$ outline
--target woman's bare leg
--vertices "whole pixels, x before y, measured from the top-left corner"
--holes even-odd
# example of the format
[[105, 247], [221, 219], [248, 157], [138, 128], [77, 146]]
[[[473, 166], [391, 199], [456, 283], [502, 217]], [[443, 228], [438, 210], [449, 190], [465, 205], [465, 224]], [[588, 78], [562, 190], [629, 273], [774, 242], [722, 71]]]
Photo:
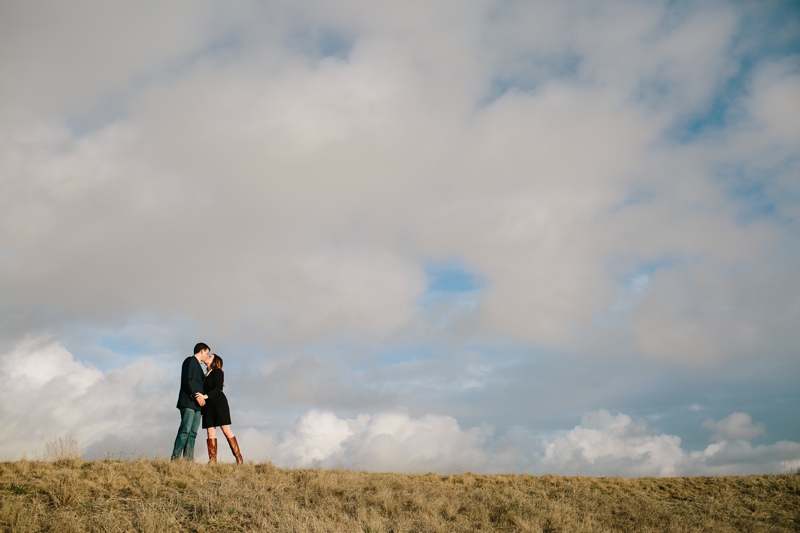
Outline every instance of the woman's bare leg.
[[230, 427], [230, 425], [225, 425], [220, 427], [225, 436], [229, 439], [234, 437], [234, 435]]
[[211, 427], [207, 428], [207, 438], [210, 439], [215, 439], [216, 437], [215, 429], [214, 427]]

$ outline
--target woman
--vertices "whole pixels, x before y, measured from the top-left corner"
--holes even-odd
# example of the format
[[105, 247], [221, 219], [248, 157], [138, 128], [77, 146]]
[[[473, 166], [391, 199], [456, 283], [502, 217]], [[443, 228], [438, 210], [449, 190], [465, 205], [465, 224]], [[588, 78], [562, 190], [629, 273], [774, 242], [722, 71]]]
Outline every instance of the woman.
[[205, 362], [209, 370], [205, 378], [204, 388], [205, 394], [196, 393], [196, 397], [201, 397], [205, 399], [205, 404], [202, 409], [202, 428], [207, 430], [207, 443], [210, 463], [217, 461], [217, 450], [216, 427], [220, 426], [223, 433], [227, 439], [237, 464], [243, 464], [243, 459], [237, 441], [230, 427], [231, 421], [229, 406], [226, 396], [223, 392], [224, 374], [222, 370], [223, 360], [216, 354], [210, 354]]

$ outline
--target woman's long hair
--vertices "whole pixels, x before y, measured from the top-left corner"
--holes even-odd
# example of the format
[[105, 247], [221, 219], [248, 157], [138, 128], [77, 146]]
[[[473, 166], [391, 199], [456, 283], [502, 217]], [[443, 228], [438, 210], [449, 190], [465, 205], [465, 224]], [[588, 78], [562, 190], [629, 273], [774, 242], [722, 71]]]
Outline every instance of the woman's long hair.
[[223, 365], [223, 361], [221, 357], [220, 356], [216, 354], [212, 354], [213, 358], [209, 366], [209, 371], [211, 370], [218, 369], [222, 370]]

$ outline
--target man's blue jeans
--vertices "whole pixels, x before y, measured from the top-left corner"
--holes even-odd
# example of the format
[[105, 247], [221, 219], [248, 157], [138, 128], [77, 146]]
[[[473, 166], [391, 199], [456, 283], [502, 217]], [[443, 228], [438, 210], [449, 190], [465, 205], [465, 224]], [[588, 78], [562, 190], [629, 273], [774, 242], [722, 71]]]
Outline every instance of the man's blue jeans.
[[181, 417], [181, 421], [174, 445], [171, 460], [175, 460], [183, 457], [192, 461], [194, 460], [194, 451], [195, 441], [201, 420], [201, 411], [188, 408], [180, 408]]

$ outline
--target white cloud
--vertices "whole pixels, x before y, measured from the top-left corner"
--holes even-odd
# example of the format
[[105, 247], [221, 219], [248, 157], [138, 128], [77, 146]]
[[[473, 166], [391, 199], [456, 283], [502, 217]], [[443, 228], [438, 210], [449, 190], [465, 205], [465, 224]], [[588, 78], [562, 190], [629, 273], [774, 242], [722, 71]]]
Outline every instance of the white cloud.
[[712, 432], [715, 440], [724, 440], [728, 439], [749, 441], [757, 437], [766, 433], [764, 423], [753, 424], [751, 416], [746, 413], [736, 412], [719, 421], [709, 419], [703, 422], [702, 427]]
[[361, 414], [354, 418], [338, 418], [335, 413], [313, 410], [301, 416], [279, 439], [266, 438], [256, 430], [244, 433], [243, 442], [268, 442], [269, 446], [254, 453], [257, 458], [270, 460], [281, 466], [298, 467], [352, 468], [358, 470], [412, 472], [454, 472], [458, 471], [551, 473], [565, 475], [668, 476], [709, 474], [713, 475], [786, 472], [800, 465], [800, 443], [785, 441], [755, 447], [742, 440], [721, 440], [700, 451], [685, 450], [681, 446], [681, 438], [675, 435], [656, 434], [648, 430], [644, 422], [635, 422], [630, 416], [602, 410], [584, 415], [579, 426], [550, 438], [537, 438], [529, 432], [511, 432], [492, 441], [493, 431], [488, 427], [462, 429], [453, 417], [430, 415], [415, 418], [403, 413]]
[[341, 453], [343, 442], [353, 435], [346, 420], [339, 419], [332, 413], [312, 410], [301, 417], [297, 422], [294, 434], [289, 435], [278, 447], [276, 451], [278, 457], [284, 458], [282, 462], [287, 462], [297, 461], [297, 466], [307, 467]]
[[644, 423], [635, 423], [629, 415], [619, 414], [613, 417], [608, 411], [603, 410], [583, 416], [581, 425], [545, 444], [545, 451], [538, 468], [563, 473], [587, 475], [618, 475], [637, 476], [652, 475], [661, 476], [677, 474], [679, 465], [685, 454], [680, 446], [681, 438], [673, 435], [653, 435], [648, 432]]
[[24, 383], [36, 389], [44, 389], [48, 386], [58, 386], [60, 381], [79, 394], [84, 394], [88, 388], [103, 378], [102, 372], [75, 361], [67, 350], [59, 344], [51, 344], [40, 347], [36, 341], [29, 340], [4, 356], [5, 368], [12, 383]]
[[[45, 441], [66, 436], [73, 436], [85, 451], [99, 455], [126, 452], [152, 453], [167, 448], [164, 441], [166, 428], [174, 424], [177, 429], [177, 418], [170, 418], [177, 398], [176, 374], [161, 367], [151, 359], [145, 357], [126, 367], [104, 372], [75, 360], [70, 352], [57, 342], [29, 339], [0, 356], [0, 362], [7, 377], [5, 401], [0, 402], [0, 413], [5, 429], [0, 439], [0, 456], [5, 460], [18, 459], [23, 453], [30, 457], [39, 457]], [[115, 443], [113, 449], [94, 449], [103, 441]]]
[[300, 417], [293, 430], [287, 433], [269, 458], [280, 465], [303, 467], [351, 468], [361, 470], [410, 472], [431, 471], [479, 470], [486, 464], [488, 457], [483, 445], [492, 432], [485, 428], [461, 429], [455, 419], [449, 416], [427, 415], [415, 419], [404, 413], [362, 414], [353, 419], [341, 419], [331, 412], [312, 410]]
[[705, 450], [690, 452], [688, 461], [681, 470], [687, 475], [705, 474], [710, 475], [742, 475], [764, 473], [785, 473], [795, 471], [800, 467], [800, 443], [791, 441], [779, 441], [773, 444], [754, 446], [747, 441], [739, 440], [735, 441], [722, 441], [709, 445]]
[[[135, 8], [87, 0], [67, 6], [58, 2], [46, 2], [35, 9], [23, 2], [6, 2], [2, 7], [2, 30], [0, 34], [0, 64], [6, 81], [0, 92], [0, 113], [6, 126], [43, 116], [51, 117], [84, 115], [112, 100], [121, 100], [132, 84], [160, 74], [174, 62], [205, 44], [215, 34], [210, 30], [214, 24], [222, 26], [226, 17], [217, 15], [216, 21], [211, 21], [215, 10], [206, 2], [179, 1], [167, 7], [146, 2]], [[148, 39], [142, 39], [142, 27], [148, 27]], [[104, 117], [88, 117], [90, 121], [100, 119]]]
[[800, 135], [800, 76], [796, 60], [764, 65], [755, 80], [750, 104], [751, 112], [757, 123], [761, 135], [767, 134], [774, 139], [788, 146], [796, 146]]
[[678, 475], [721, 475], [787, 472], [800, 466], [800, 443], [785, 441], [754, 447], [749, 443], [740, 439], [744, 436], [751, 438], [763, 432], [762, 428], [752, 426], [750, 415], [736, 412], [718, 424], [724, 425], [729, 437], [737, 440], [721, 440], [700, 451], [685, 450], [681, 446], [681, 438], [675, 435], [648, 432], [645, 422], [634, 422], [631, 417], [623, 414], [612, 415], [607, 411], [601, 410], [584, 416], [580, 425], [551, 441], [543, 441], [544, 453], [533, 465], [533, 471], [540, 473], [549, 472], [574, 475], [669, 476]]

